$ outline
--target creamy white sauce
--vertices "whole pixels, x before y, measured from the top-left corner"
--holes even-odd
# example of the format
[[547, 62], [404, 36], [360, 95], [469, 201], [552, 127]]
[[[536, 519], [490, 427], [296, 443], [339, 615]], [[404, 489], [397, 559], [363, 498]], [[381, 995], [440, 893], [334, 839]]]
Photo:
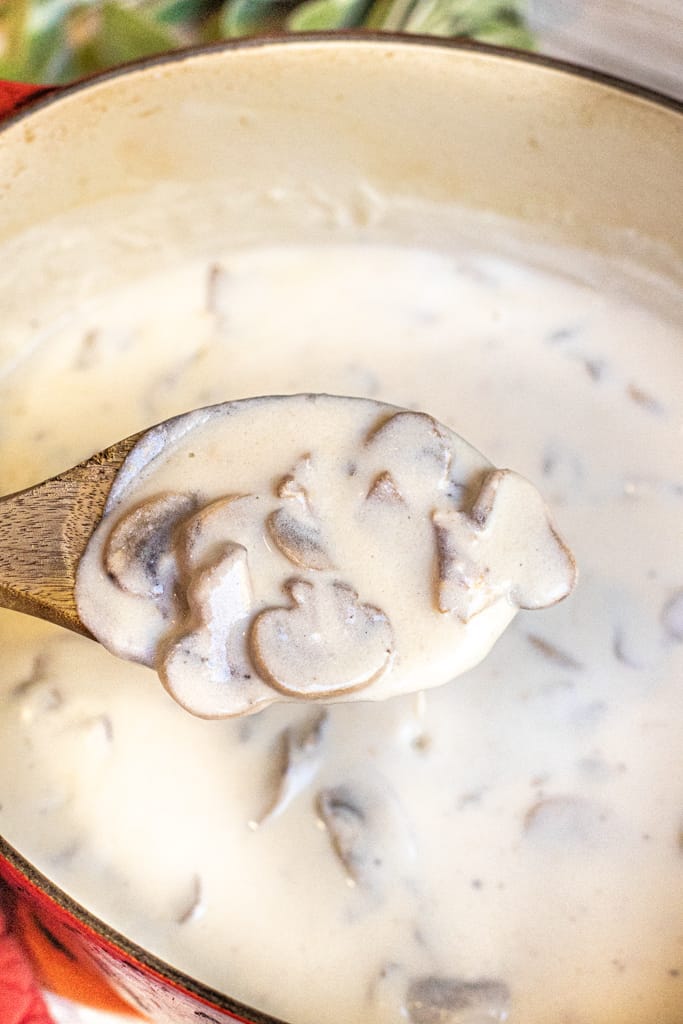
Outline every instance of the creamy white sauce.
[[[673, 324], [616, 289], [453, 244], [429, 249], [364, 242], [223, 252], [220, 287], [203, 260], [174, 268], [89, 302], [0, 382], [2, 486], [8, 490], [44, 476], [145, 425], [200, 405], [252, 395], [310, 391], [361, 395], [429, 411], [501, 465], [512, 465], [540, 486], [557, 514], [583, 573], [572, 599], [535, 617], [522, 612], [481, 667], [419, 700], [409, 697], [320, 708], [286, 703], [239, 722], [204, 722], [185, 714], [142, 667], [122, 664], [94, 644], [8, 612], [0, 617], [3, 699], [0, 720], [0, 827], [7, 838], [93, 911], [172, 963], [240, 999], [300, 1024], [423, 1024], [421, 1000], [453, 1000], [457, 978], [490, 1017], [525, 1024], [679, 1024], [683, 995], [683, 775], [681, 461], [683, 345]], [[283, 751], [290, 771], [279, 777]]]
[[520, 607], [532, 610], [554, 604], [570, 592], [577, 576], [572, 556], [553, 527], [538, 490], [512, 470], [496, 470], [465, 441], [430, 416], [366, 399], [307, 394], [242, 400], [197, 410], [153, 427], [137, 441], [114, 481], [101, 519], [79, 564], [76, 594], [79, 615], [92, 634], [117, 656], [155, 667], [168, 691], [187, 709], [207, 719], [253, 713], [278, 700], [380, 699], [443, 684], [480, 662]]

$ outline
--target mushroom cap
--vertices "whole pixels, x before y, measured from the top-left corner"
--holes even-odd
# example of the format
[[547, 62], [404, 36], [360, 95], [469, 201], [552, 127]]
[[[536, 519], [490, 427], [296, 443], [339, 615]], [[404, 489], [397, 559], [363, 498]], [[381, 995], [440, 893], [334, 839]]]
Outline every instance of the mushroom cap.
[[306, 581], [298, 579], [287, 584], [292, 603], [289, 608], [269, 608], [259, 614], [253, 622], [250, 635], [250, 647], [252, 658], [261, 676], [279, 691], [291, 696], [328, 698], [347, 692], [363, 689], [387, 669], [395, 646], [391, 626], [385, 614], [375, 607], [360, 603], [357, 595], [349, 586], [334, 580]]
[[543, 500], [534, 486], [519, 474], [509, 470], [494, 470], [484, 475], [476, 500], [468, 511], [437, 511], [433, 513], [437, 542], [438, 568], [438, 606], [441, 612], [455, 612], [462, 621], [466, 622], [504, 596], [518, 608], [537, 609], [555, 604], [569, 594], [576, 583], [577, 567], [570, 550], [557, 533]]

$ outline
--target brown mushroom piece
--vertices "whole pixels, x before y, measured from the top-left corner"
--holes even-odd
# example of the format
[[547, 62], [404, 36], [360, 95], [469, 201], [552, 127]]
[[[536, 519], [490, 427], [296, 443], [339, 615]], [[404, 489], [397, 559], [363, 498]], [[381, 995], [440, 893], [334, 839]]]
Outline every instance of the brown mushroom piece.
[[278, 549], [291, 563], [300, 568], [319, 571], [330, 570], [334, 567], [320, 520], [316, 514], [311, 494], [313, 483], [313, 456], [309, 452], [298, 459], [293, 469], [279, 480], [275, 488], [276, 495], [286, 503], [271, 513], [267, 520], [268, 533]]
[[320, 524], [310, 512], [282, 507], [271, 513], [267, 520], [267, 525], [270, 536], [282, 554], [294, 565], [301, 568], [321, 571], [334, 569], [334, 565], [327, 551]]
[[683, 642], [683, 589], [680, 589], [671, 596], [664, 606], [661, 617], [662, 624], [669, 639], [676, 642]]
[[176, 558], [173, 546], [173, 534], [180, 521], [196, 508], [196, 500], [190, 495], [170, 492], [158, 495], [139, 504], [119, 520], [110, 532], [103, 550], [104, 566], [111, 579], [123, 590], [139, 597], [157, 599], [168, 593], [173, 584], [176, 573]]
[[582, 846], [593, 847], [604, 842], [611, 826], [609, 809], [599, 802], [573, 794], [557, 794], [541, 798], [533, 803], [525, 813], [523, 821], [523, 832], [528, 839], [555, 846], [559, 850], [570, 851]]
[[395, 793], [383, 778], [359, 779], [321, 790], [317, 795], [316, 809], [328, 833], [332, 847], [348, 880], [375, 898], [381, 898], [384, 891], [398, 883], [409, 881], [416, 852], [414, 839], [402, 807]]
[[474, 503], [468, 511], [436, 511], [432, 517], [436, 534], [438, 574], [437, 583], [437, 606], [442, 613], [454, 612], [464, 623], [502, 597], [518, 608], [537, 609], [557, 603], [569, 594], [575, 585], [577, 575], [576, 564], [570, 551], [555, 529], [541, 495], [529, 481], [510, 470], [493, 470], [485, 475]]
[[309, 491], [311, 486], [312, 468], [312, 457], [310, 453], [306, 453], [297, 462], [292, 471], [281, 478], [276, 487], [276, 495], [282, 499], [293, 499], [308, 511], [312, 511]]
[[488, 1024], [501, 1023], [508, 1019], [510, 1004], [510, 994], [508, 986], [500, 980], [485, 978], [470, 980], [454, 977], [443, 977], [432, 975], [415, 979], [409, 986], [406, 999], [406, 1007], [411, 1024]]
[[299, 727], [290, 726], [280, 734], [280, 761], [275, 791], [265, 811], [254, 821], [249, 824], [254, 828], [259, 827], [268, 820], [281, 814], [293, 799], [309, 785], [318, 771], [322, 758], [322, 746], [328, 723], [327, 713], [322, 711]]
[[360, 602], [356, 593], [344, 583], [324, 578], [311, 581], [293, 579], [285, 586], [293, 604], [289, 607], [267, 608], [255, 617], [250, 634], [250, 650], [253, 661], [261, 677], [282, 693], [302, 699], [327, 698], [362, 689], [383, 674], [391, 663], [394, 646], [393, 632], [389, 620], [380, 609]]
[[423, 504], [425, 495], [445, 489], [453, 457], [451, 440], [446, 429], [428, 414], [408, 411], [399, 411], [381, 421], [367, 436], [365, 442], [365, 462], [374, 468], [370, 493], [384, 474], [391, 474], [392, 490], [396, 491], [407, 504], [415, 503], [419, 508]]
[[261, 501], [256, 495], [231, 494], [216, 500], [203, 507], [185, 520], [178, 532], [178, 553], [182, 572], [189, 575], [196, 569], [216, 560], [228, 543], [238, 544], [250, 550], [260, 531]]
[[200, 571], [191, 579], [187, 589], [190, 629], [161, 645], [156, 666], [162, 682], [173, 698], [191, 713], [204, 718], [227, 717], [250, 713], [267, 705], [275, 699], [273, 692], [253, 675], [246, 651], [245, 636], [253, 601], [246, 549], [240, 545], [228, 544], [219, 558], [207, 568]]
[[395, 505], [404, 505], [405, 503], [402, 495], [394, 479], [389, 471], [383, 471], [375, 477], [367, 494], [366, 500], [380, 502], [384, 504]]

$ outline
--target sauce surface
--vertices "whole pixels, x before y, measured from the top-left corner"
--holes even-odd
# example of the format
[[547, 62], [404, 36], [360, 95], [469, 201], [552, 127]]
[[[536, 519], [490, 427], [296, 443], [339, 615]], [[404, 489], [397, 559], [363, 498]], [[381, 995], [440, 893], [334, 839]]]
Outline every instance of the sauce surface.
[[362, 242], [229, 251], [142, 279], [84, 304], [22, 361], [8, 362], [0, 381], [0, 470], [5, 491], [45, 477], [119, 437], [190, 408], [251, 395], [311, 391], [359, 395], [430, 412], [501, 465], [512, 465], [539, 486], [557, 515], [583, 573], [572, 599], [535, 617], [520, 613], [485, 662], [453, 684], [416, 696], [322, 708], [284, 703], [242, 720], [208, 723], [185, 714], [142, 667], [118, 663], [94, 644], [18, 615], [0, 614], [3, 692], [0, 719], [0, 829], [40, 868], [101, 917], [175, 965], [246, 1002], [300, 1024], [430, 1024], [434, 1020], [508, 1020], [517, 1024], [680, 1024], [683, 995], [683, 747], [683, 662], [681, 396], [683, 345], [670, 320], [636, 301], [613, 267], [599, 280], [575, 258], [569, 273], [540, 268], [539, 261], [458, 244], [456, 230], [451, 244], [438, 246]]

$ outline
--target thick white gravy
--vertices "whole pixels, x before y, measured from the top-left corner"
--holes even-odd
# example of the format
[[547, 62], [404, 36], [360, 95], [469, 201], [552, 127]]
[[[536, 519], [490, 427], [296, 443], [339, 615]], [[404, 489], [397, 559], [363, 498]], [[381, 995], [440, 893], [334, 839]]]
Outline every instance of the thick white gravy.
[[0, 719], [0, 827], [9, 840], [90, 909], [175, 965], [242, 1000], [299, 1024], [384, 1024], [508, 1020], [522, 1024], [678, 1024], [683, 1012], [683, 630], [681, 341], [670, 321], [602, 285], [454, 245], [437, 251], [364, 242], [223, 252], [220, 277], [199, 259], [86, 304], [22, 363], [8, 365], [0, 383], [0, 464], [4, 491], [28, 484], [143, 426], [200, 405], [254, 395], [310, 391], [364, 396], [430, 412], [502, 465], [512, 465], [543, 490], [575, 553], [583, 578], [570, 600], [537, 616], [521, 612], [482, 666], [428, 695], [330, 706], [282, 704], [240, 721], [204, 722], [183, 712], [145, 668], [118, 662], [97, 645], [18, 615], [0, 616], [3, 698]]
[[481, 661], [519, 608], [536, 609], [552, 605], [570, 593], [576, 578], [574, 560], [554, 528], [539, 492], [515, 471], [496, 469], [460, 437], [430, 416], [367, 399], [308, 394], [248, 399], [189, 412], [148, 430], [136, 443], [115, 479], [102, 517], [79, 564], [76, 597], [80, 618], [100, 642], [118, 656], [155, 667], [170, 694], [186, 709], [207, 719], [254, 713], [279, 700], [382, 699], [446, 683]]

